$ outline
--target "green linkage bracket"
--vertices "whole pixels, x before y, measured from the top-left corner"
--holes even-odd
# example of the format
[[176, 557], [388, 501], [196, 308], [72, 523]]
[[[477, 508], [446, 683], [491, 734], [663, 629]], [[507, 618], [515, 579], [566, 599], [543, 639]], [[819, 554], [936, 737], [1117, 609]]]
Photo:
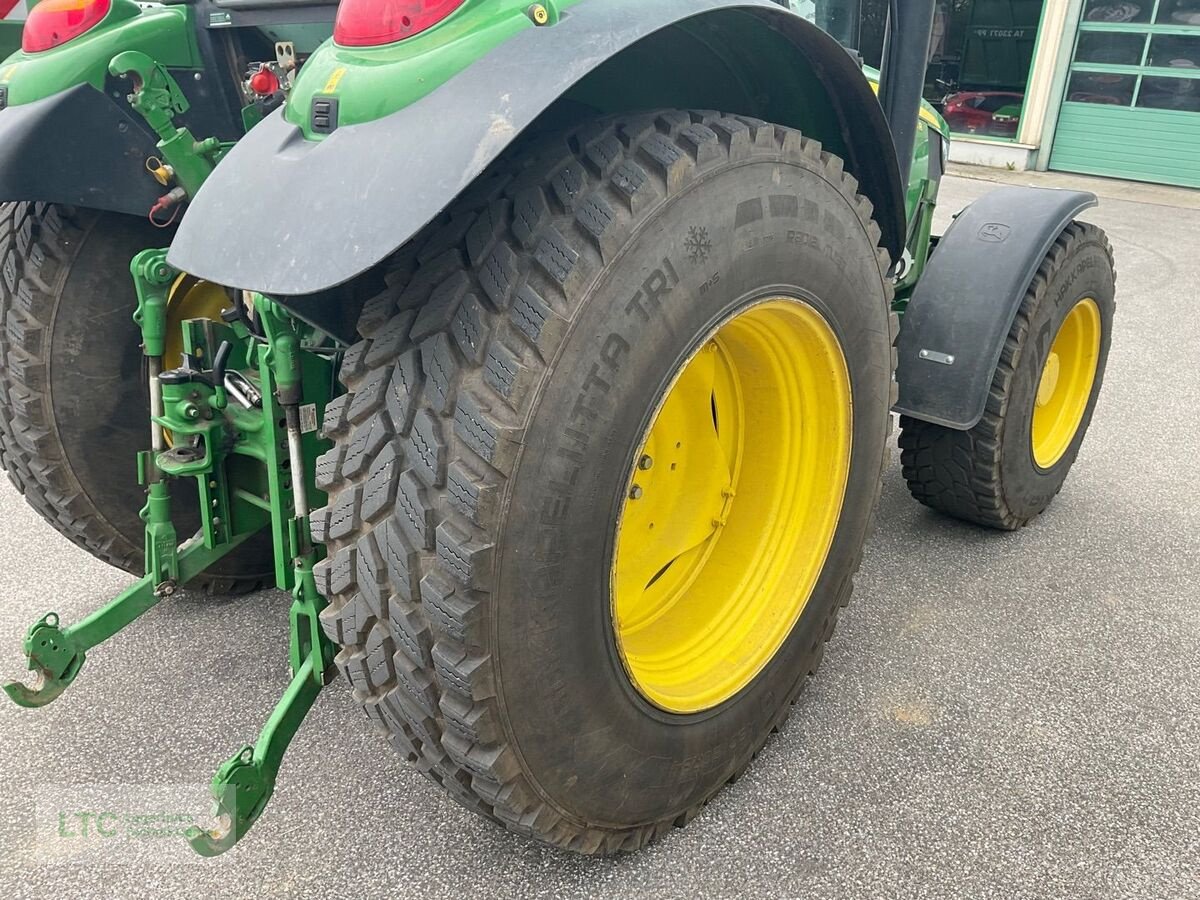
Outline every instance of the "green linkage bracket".
[[[147, 486], [147, 503], [138, 514], [144, 523], [145, 574], [162, 592], [170, 592], [181, 580], [178, 552], [178, 536], [171, 517], [170, 490], [168, 482], [159, 477], [152, 454], [144, 451], [139, 455], [138, 466], [141, 483]], [[166, 262], [167, 250], [146, 250], [136, 255], [130, 265], [138, 300], [133, 319], [141, 331], [143, 353], [149, 359], [161, 359], [165, 346], [169, 292], [178, 272]]]
[[218, 818], [222, 824], [220, 829], [208, 830], [193, 826], [185, 835], [193, 849], [202, 856], [216, 856], [230, 849], [246, 834], [261, 815], [273, 793], [284, 754], [325, 684], [333, 677], [330, 669], [314, 670], [314, 656], [304, 661], [269, 718], [254, 746], [246, 745], [220, 766], [212, 781], [210, 789], [215, 802]]
[[152, 358], [161, 357], [165, 351], [167, 320], [166, 310], [171, 286], [179, 272], [167, 263], [168, 250], [150, 249], [136, 254], [129, 266], [134, 281], [138, 303], [132, 318], [142, 334], [144, 356]]
[[[29, 668], [37, 674], [36, 685], [9, 682], [3, 690], [22, 707], [42, 707], [60, 696], [79, 673], [90, 649], [111, 637], [240, 544], [252, 530], [222, 539], [208, 526], [179, 549], [170, 516], [169, 475], [195, 476], [214, 498], [235, 490], [256, 509], [270, 508], [279, 587], [291, 590], [289, 657], [292, 679], [253, 745], [246, 745], [220, 766], [210, 785], [220, 827], [210, 830], [191, 828], [186, 837], [199, 854], [212, 857], [231, 848], [258, 821], [273, 793], [284, 755], [321, 691], [333, 677], [335, 648], [320, 628], [319, 616], [327, 603], [318, 590], [312, 570], [323, 550], [313, 544], [307, 514], [311, 472], [298, 474], [316, 447], [294, 449], [300, 435], [299, 405], [307, 389], [312, 399], [322, 401], [330, 383], [328, 371], [302, 352], [297, 323], [280, 306], [259, 296], [254, 306], [262, 335], [239, 360], [256, 368], [262, 396], [260, 408], [226, 408], [213, 385], [194, 380], [152, 381], [153, 424], [171, 431], [177, 441], [200, 438], [207, 448], [199, 462], [181, 457], [177, 448], [139, 454], [139, 472], [150, 496], [141, 514], [146, 523], [146, 575], [116, 598], [74, 626], [62, 627], [57, 613], [49, 613], [31, 628], [23, 645]], [[136, 319], [153, 374], [162, 360], [169, 289], [178, 273], [166, 263], [166, 251], [150, 250], [136, 256], [131, 266], [139, 296]], [[244, 486], [227, 484], [222, 460], [231, 453], [241, 453], [267, 467], [268, 492], [251, 495]], [[238, 437], [215, 456], [211, 449], [227, 429]], [[223, 412], [231, 426], [206, 413], [214, 408]], [[161, 432], [154, 431], [154, 444], [163, 445]]]
[[[206, 546], [202, 539], [194, 539], [180, 549], [170, 513], [169, 483], [161, 478], [151, 454], [143, 452], [138, 459], [139, 472], [147, 486], [148, 500], [140, 515], [145, 523], [145, 575], [103, 607], [72, 626], [62, 627], [58, 613], [49, 613], [29, 629], [23, 646], [28, 668], [37, 675], [33, 686], [11, 680], [3, 685], [4, 692], [18, 705], [29, 708], [43, 707], [59, 697], [76, 678], [92, 648], [115, 635], [184, 584], [207, 569], [248, 537], [243, 534], [217, 546]], [[137, 255], [131, 264], [139, 302], [133, 318], [141, 330], [145, 356], [160, 359], [166, 332], [166, 310], [169, 287], [178, 273], [166, 263], [166, 250], [148, 250]]]
[[32, 688], [20, 682], [10, 681], [3, 685], [4, 692], [18, 705], [28, 708], [37, 708], [48, 704], [61, 695], [77, 675], [85, 659], [85, 652], [59, 628], [59, 618], [57, 613], [51, 612], [29, 629], [23, 645], [29, 668], [38, 674], [37, 684]]
[[[49, 613], [29, 629], [23, 645], [29, 668], [38, 677], [33, 687], [16, 681], [5, 682], [2, 690], [19, 706], [30, 708], [43, 707], [59, 697], [75, 679], [84, 663], [87, 651], [111, 637], [152, 608], [163, 598], [173, 593], [173, 586], [163, 586], [154, 575], [146, 575], [103, 607], [72, 626], [62, 627], [57, 613]], [[178, 552], [178, 566], [180, 577], [184, 583], [204, 571], [248, 536], [242, 535], [227, 544], [210, 550], [199, 539], [190, 542]]]
[[178, 84], [165, 67], [141, 51], [124, 51], [109, 62], [109, 72], [116, 77], [129, 77], [133, 83], [133, 90], [128, 99], [133, 109], [141, 115], [159, 137], [157, 145], [164, 161], [172, 167], [176, 181], [192, 197], [231, 146], [211, 137], [198, 142], [187, 127], [176, 127], [174, 119], [188, 110], [189, 104]]
[[[333, 660], [336, 650], [320, 628], [319, 616], [326, 603], [317, 588], [313, 572], [319, 551], [313, 546], [308, 518], [296, 514], [288, 523], [289, 539], [276, 547], [279, 554], [285, 545], [294, 555], [294, 582], [290, 612], [289, 662], [293, 678], [253, 746], [247, 744], [220, 766], [210, 786], [221, 828], [210, 830], [192, 827], [186, 835], [193, 849], [202, 856], [217, 856], [234, 846], [259, 819], [273, 793], [283, 756], [323, 687], [334, 678]], [[294, 405], [301, 399], [302, 371], [297, 337], [290, 318], [268, 299], [259, 297], [255, 302], [268, 343], [263, 369], [269, 368], [280, 402]]]

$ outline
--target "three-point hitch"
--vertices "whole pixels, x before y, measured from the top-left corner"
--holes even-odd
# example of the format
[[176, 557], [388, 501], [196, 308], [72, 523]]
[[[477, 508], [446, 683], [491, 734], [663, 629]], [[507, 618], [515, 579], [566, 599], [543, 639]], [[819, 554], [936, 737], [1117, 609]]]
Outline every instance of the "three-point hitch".
[[[138, 472], [148, 498], [140, 516], [145, 522], [145, 576], [107, 604], [75, 625], [63, 626], [57, 613], [48, 613], [29, 630], [23, 647], [36, 684], [8, 682], [3, 689], [19, 706], [42, 707], [59, 697], [78, 675], [89, 651], [127, 626], [264, 527], [272, 530], [277, 587], [292, 593], [289, 661], [293, 677], [254, 745], [246, 745], [220, 766], [211, 784], [220, 827], [210, 830], [194, 828], [187, 835], [197, 853], [213, 856], [229, 848], [252, 827], [269, 800], [286, 749], [332, 672], [334, 649], [321, 630], [318, 617], [325, 604], [312, 574], [320, 551], [309, 534], [309, 503], [320, 500], [306, 460], [313, 460], [325, 444], [315, 431], [333, 382], [330, 355], [322, 350], [323, 336], [293, 319], [266, 298], [233, 292], [221, 321], [195, 320], [183, 322], [183, 365], [164, 371], [168, 303], [181, 275], [167, 264], [165, 250], [147, 250], [131, 263], [139, 301], [134, 318], [141, 331], [150, 384], [151, 449], [138, 455]], [[180, 545], [171, 516], [171, 487], [191, 480], [200, 495], [201, 529]]]

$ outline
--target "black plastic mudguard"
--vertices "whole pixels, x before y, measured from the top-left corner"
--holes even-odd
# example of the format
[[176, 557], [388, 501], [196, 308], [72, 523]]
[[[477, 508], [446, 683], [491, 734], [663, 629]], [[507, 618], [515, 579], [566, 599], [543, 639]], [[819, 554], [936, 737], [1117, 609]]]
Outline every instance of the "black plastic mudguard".
[[411, 106], [370, 123], [340, 126], [322, 141], [309, 141], [277, 112], [255, 127], [229, 154], [194, 199], [173, 242], [169, 258], [172, 265], [218, 283], [284, 296], [315, 293], [348, 281], [381, 261], [431, 221], [540, 115], [583, 77], [636, 42], [667, 27], [719, 10], [743, 10], [760, 18], [795, 45], [798, 59], [808, 60], [832, 100], [848, 151], [846, 165], [874, 206], [886, 249], [898, 259], [904, 244], [904, 208], [899, 173], [886, 121], [865, 77], [847, 52], [827, 34], [771, 0], [591, 0], [569, 8], [553, 28], [527, 28]]
[[0, 109], [0, 201], [38, 200], [146, 216], [162, 190], [145, 170], [145, 160], [156, 153], [156, 140], [144, 122], [125, 105], [84, 83], [36, 102]]
[[1098, 204], [1095, 194], [1087, 192], [1006, 186], [989, 193], [962, 210], [940, 241], [911, 297], [902, 320], [898, 343], [898, 413], [962, 431], [976, 426], [983, 414], [990, 385], [1015, 315], [1048, 251], [1066, 226], [1082, 211]]

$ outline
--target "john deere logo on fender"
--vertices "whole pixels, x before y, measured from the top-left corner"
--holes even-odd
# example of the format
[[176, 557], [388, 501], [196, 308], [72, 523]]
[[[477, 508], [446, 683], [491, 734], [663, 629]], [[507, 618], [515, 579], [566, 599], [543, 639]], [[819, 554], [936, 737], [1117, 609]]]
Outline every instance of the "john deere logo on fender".
[[980, 229], [979, 234], [979, 238], [984, 241], [1000, 243], [1006, 240], [1011, 231], [1010, 226], [1000, 223], [986, 223]]

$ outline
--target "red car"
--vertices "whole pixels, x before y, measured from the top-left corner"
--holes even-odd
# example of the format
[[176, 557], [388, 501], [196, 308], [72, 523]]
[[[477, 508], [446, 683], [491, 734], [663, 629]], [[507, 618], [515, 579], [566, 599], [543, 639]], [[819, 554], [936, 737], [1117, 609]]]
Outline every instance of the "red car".
[[1024, 97], [1020, 93], [996, 91], [980, 91], [976, 92], [960, 92], [947, 97], [943, 109], [943, 115], [952, 131], [986, 134], [1015, 138]]

